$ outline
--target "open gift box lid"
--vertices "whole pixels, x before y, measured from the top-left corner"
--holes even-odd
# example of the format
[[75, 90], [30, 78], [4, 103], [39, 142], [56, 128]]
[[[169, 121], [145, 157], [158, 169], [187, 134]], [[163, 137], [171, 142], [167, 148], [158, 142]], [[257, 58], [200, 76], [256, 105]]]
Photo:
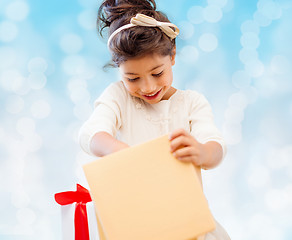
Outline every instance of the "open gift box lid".
[[125, 149], [98, 159], [88, 164], [84, 165], [84, 171], [90, 188], [91, 196], [94, 202], [97, 216], [99, 220], [105, 236], [106, 240], [175, 240], [194, 239], [199, 236], [215, 229], [215, 223], [202, 190], [202, 187], [195, 167], [190, 163], [183, 163], [174, 158], [170, 151], [170, 145], [167, 135], [148, 142]]

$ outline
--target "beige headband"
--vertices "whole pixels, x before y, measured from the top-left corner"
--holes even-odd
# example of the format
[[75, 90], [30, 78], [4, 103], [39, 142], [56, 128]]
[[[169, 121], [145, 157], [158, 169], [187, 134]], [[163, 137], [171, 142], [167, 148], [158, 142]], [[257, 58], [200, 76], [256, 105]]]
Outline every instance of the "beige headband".
[[127, 24], [119, 28], [112, 33], [109, 38], [107, 43], [108, 47], [113, 37], [120, 32], [125, 29], [127, 29], [136, 26], [158, 27], [172, 40], [173, 39], [179, 34], [179, 30], [177, 26], [171, 23], [167, 22], [160, 22], [153, 18], [143, 14], [137, 14], [136, 16], [131, 18], [130, 24]]

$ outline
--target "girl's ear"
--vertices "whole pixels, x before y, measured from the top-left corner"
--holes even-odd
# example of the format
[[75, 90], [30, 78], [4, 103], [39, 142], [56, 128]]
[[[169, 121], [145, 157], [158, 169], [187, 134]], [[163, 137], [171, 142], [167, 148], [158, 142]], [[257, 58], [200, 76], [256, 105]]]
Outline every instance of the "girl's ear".
[[174, 46], [173, 50], [171, 51], [173, 51], [171, 56], [171, 60], [172, 66], [175, 64], [176, 50], [176, 46]]

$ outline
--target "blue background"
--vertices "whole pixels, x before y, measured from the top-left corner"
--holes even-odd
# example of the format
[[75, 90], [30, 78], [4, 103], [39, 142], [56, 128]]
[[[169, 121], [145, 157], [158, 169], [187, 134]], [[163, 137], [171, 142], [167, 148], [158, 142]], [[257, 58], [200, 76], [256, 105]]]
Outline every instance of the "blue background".
[[[157, 0], [158, 9], [168, 14], [173, 23], [180, 27], [181, 33], [177, 40], [177, 57], [174, 69], [174, 86], [183, 89], [192, 89], [202, 92], [212, 104], [217, 126], [222, 132], [228, 145], [228, 153], [223, 163], [215, 169], [203, 172], [204, 190], [214, 216], [226, 228], [232, 239], [243, 240], [266, 239], [292, 239], [292, 88], [291, 69], [292, 59], [292, 2], [287, 0], [272, 1], [268, 0], [248, 1], [221, 0], [197, 1], [183, 0], [179, 1]], [[81, 151], [77, 141], [78, 129], [91, 113], [95, 99], [109, 83], [119, 79], [118, 70], [109, 68], [105, 73], [102, 68], [110, 59], [105, 40], [98, 38], [95, 26], [96, 10], [101, 1], [85, 0], [40, 1], [24, 0], [0, 0], [0, 214], [0, 239], [42, 240], [61, 239], [61, 221], [60, 208], [54, 201], [54, 193], [75, 189], [77, 183], [86, 184], [81, 166], [93, 159]]]

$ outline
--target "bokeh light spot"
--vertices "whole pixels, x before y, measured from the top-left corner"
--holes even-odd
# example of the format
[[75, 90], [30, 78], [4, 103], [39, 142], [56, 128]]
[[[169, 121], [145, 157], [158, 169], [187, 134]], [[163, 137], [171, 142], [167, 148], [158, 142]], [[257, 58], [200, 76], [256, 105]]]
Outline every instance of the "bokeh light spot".
[[258, 5], [258, 9], [262, 15], [268, 18], [269, 19], [273, 20], [278, 19], [280, 18], [282, 14], [282, 10], [280, 5], [277, 2], [273, 1], [260, 1]]
[[183, 21], [179, 23], [178, 26], [180, 30], [180, 32], [179, 37], [184, 40], [190, 39], [193, 36], [194, 32], [194, 28], [192, 24], [190, 22], [186, 21]]
[[248, 74], [252, 77], [256, 78], [261, 76], [264, 72], [265, 68], [263, 63], [261, 61], [257, 60], [253, 60], [248, 62], [247, 62], [245, 66], [245, 69]]
[[222, 13], [222, 9], [215, 5], [208, 5], [205, 9], [204, 7], [203, 14], [204, 18], [207, 22], [214, 23], [215, 23], [221, 20], [223, 14]]
[[51, 107], [49, 103], [45, 100], [37, 100], [31, 105], [31, 109], [32, 116], [38, 119], [43, 119], [49, 116], [51, 111]]
[[201, 36], [199, 39], [199, 46], [202, 50], [206, 52], [210, 52], [214, 51], [217, 47], [218, 46], [218, 42], [217, 38], [214, 34], [208, 33], [206, 33], [202, 35]]
[[24, 108], [24, 102], [23, 98], [17, 95], [11, 95], [13, 96], [9, 96], [6, 100], [6, 111], [13, 114], [17, 114], [21, 112]]
[[5, 91], [17, 91], [22, 85], [24, 81], [24, 77], [22, 76], [18, 70], [13, 69], [9, 69], [7, 70], [2, 72], [2, 73], [0, 76], [0, 83]]
[[12, 20], [15, 21], [22, 21], [26, 19], [29, 13], [29, 8], [28, 4], [24, 1], [13, 1], [6, 7], [6, 11], [5, 12], [7, 17]]
[[263, 15], [261, 12], [257, 11], [255, 12], [253, 17], [255, 22], [257, 22], [259, 26], [264, 27], [266, 27], [270, 25], [272, 21], [272, 20]]
[[81, 56], [75, 55], [71, 55], [73, 56], [68, 56], [65, 58], [64, 59], [62, 63], [63, 70], [66, 74], [71, 75], [77, 75], [83, 73], [85, 70], [85, 59]]
[[18, 210], [16, 215], [18, 220], [21, 225], [31, 225], [35, 222], [36, 218], [36, 215], [34, 211], [29, 208], [22, 208]]
[[30, 59], [30, 60], [28, 64], [28, 68], [29, 72], [45, 72], [47, 70], [48, 66], [48, 65], [47, 61], [43, 58], [39, 57], [37, 57]]
[[194, 63], [198, 60], [199, 56], [199, 52], [198, 52], [197, 48], [193, 47], [195, 46], [188, 45], [184, 47], [183, 47], [180, 53], [179, 54], [180, 57], [182, 61], [184, 61], [186, 63], [190, 64]]
[[0, 47], [0, 70], [2, 69], [4, 70], [9, 68], [14, 65], [17, 58], [17, 55], [14, 48], [10, 47]]
[[240, 40], [241, 44], [244, 48], [254, 49], [258, 48], [259, 44], [260, 46], [260, 41], [258, 35], [256, 33], [250, 32], [245, 32], [242, 36]]
[[273, 72], [273, 73], [278, 74], [284, 74], [288, 73], [291, 69], [291, 63], [288, 59], [288, 58], [282, 55], [277, 55], [273, 57], [271, 61], [271, 68]]
[[251, 79], [249, 75], [244, 71], [239, 71], [235, 72], [232, 76], [232, 82], [235, 87], [240, 88], [238, 89], [244, 88], [250, 85], [251, 81]]
[[12, 22], [7, 21], [3, 21], [1, 22], [0, 23], [0, 41], [5, 42], [10, 42], [14, 40], [17, 36], [19, 31], [17, 25]]
[[44, 88], [46, 84], [47, 80], [47, 79], [44, 73], [40, 72], [33, 72], [29, 74], [28, 79], [29, 83], [31, 88], [37, 90]]
[[35, 131], [35, 121], [32, 119], [27, 117], [23, 117], [19, 119], [16, 124], [16, 129], [18, 132], [20, 134], [24, 136], [31, 136]]
[[78, 24], [83, 28], [87, 30], [92, 30], [96, 28], [96, 23], [95, 25], [96, 19], [96, 13], [94, 11], [90, 10], [83, 10], [78, 16]]
[[256, 33], [254, 34], [259, 34], [260, 30], [258, 23], [253, 20], [247, 20], [242, 23], [241, 28], [242, 33], [251, 32]]
[[258, 59], [258, 53], [256, 49], [244, 48], [242, 48], [239, 53], [239, 57], [240, 61], [244, 63], [245, 64], [247, 63]]
[[204, 22], [203, 9], [204, 11], [203, 7], [199, 6], [194, 6], [190, 8], [187, 13], [187, 16], [190, 22], [194, 24], [199, 24], [203, 22]]
[[228, 0], [207, 0], [208, 4], [210, 5], [214, 5], [218, 6], [222, 8], [223, 7], [227, 4]]
[[66, 53], [71, 54], [75, 54], [79, 52], [83, 47], [83, 41], [79, 35], [74, 34], [70, 33], [72, 34], [66, 34], [61, 37], [60, 44], [61, 49]]

